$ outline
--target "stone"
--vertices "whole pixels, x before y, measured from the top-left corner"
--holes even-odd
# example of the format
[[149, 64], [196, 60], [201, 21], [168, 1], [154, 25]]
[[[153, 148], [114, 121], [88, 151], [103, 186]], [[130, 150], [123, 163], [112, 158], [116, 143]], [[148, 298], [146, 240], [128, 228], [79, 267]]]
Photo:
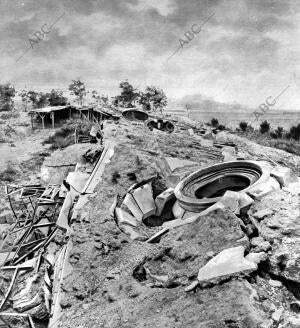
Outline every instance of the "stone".
[[296, 317], [292, 316], [294, 317], [289, 317], [288, 320], [288, 326], [285, 327], [289, 328], [299, 328], [300, 326], [300, 320], [299, 316], [297, 317]]
[[170, 200], [175, 198], [174, 191], [174, 189], [170, 187], [171, 188], [169, 188], [157, 196], [155, 200], [156, 210], [155, 215], [157, 216], [161, 215], [166, 204]]
[[282, 187], [287, 187], [290, 185], [288, 184], [294, 183], [298, 179], [296, 175], [294, 174], [290, 168], [277, 165], [271, 172], [270, 174], [279, 182]]
[[246, 259], [257, 264], [261, 262], [266, 260], [267, 258], [267, 254], [263, 252], [259, 252], [261, 253], [250, 253], [244, 258]]
[[238, 247], [229, 248], [222, 251], [199, 270], [198, 277], [197, 277], [200, 283], [209, 282], [213, 280], [223, 280], [233, 275], [246, 274], [257, 270], [257, 263], [251, 261], [244, 257], [244, 252], [245, 250], [243, 246], [236, 246]]
[[284, 308], [283, 307], [279, 307], [281, 308], [277, 309], [273, 312], [271, 317], [273, 321], [277, 323], [278, 322], [279, 322], [281, 318], [284, 311]]
[[189, 130], [188, 128], [189, 135], [192, 136], [194, 135], [194, 131], [191, 127]]
[[188, 286], [185, 288], [185, 292], [189, 292], [193, 290], [199, 285], [199, 281], [195, 281], [193, 282]]
[[273, 214], [273, 210], [269, 209], [265, 208], [267, 209], [263, 209], [254, 213], [253, 216], [253, 217], [259, 221], [263, 220], [264, 218], [272, 215]]
[[299, 195], [300, 193], [300, 178], [298, 177], [296, 181], [292, 183], [289, 184], [288, 187], [283, 187], [282, 189], [294, 195]]
[[10, 224], [14, 223], [14, 217], [11, 211], [9, 210], [3, 210], [0, 215], [0, 224], [6, 224], [6, 223]]
[[276, 287], [277, 288], [282, 287], [282, 282], [277, 280], [270, 279], [268, 282], [269, 282], [269, 283], [272, 287]]
[[206, 132], [202, 137], [203, 139], [214, 140], [215, 140], [216, 137], [215, 136], [212, 132]]
[[266, 252], [271, 249], [271, 244], [267, 241], [266, 241], [261, 237], [256, 237], [251, 240], [251, 246], [254, 247], [254, 250], [251, 250], [255, 252], [259, 252], [261, 251]]
[[177, 219], [182, 219], [184, 215], [185, 211], [185, 209], [183, 209], [180, 205], [178, 201], [176, 201], [173, 206], [172, 208], [172, 212], [173, 216]]
[[267, 180], [268, 181], [258, 184], [254, 184], [251, 188], [251, 186], [247, 189], [247, 193], [254, 197], [255, 199], [260, 200], [267, 195], [275, 191], [276, 190], [280, 189], [280, 185], [277, 180], [271, 177]]
[[269, 257], [268, 262], [268, 271], [271, 273], [300, 284], [300, 272], [299, 268], [300, 258], [300, 237], [294, 238], [284, 237], [281, 241], [276, 244], [272, 245], [272, 253]]
[[116, 208], [115, 210], [117, 221], [119, 225], [123, 224], [127, 224], [132, 226], [135, 227], [138, 225], [138, 222], [135, 217], [134, 217], [124, 210], [120, 208]]

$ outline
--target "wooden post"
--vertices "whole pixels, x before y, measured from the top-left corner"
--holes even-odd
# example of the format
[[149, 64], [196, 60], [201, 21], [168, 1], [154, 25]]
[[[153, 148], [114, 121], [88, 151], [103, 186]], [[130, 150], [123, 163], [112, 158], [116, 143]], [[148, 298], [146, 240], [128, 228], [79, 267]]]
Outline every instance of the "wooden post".
[[51, 112], [50, 114], [52, 122], [52, 127], [54, 130], [55, 122], [55, 116], [54, 112]]
[[33, 116], [34, 115], [30, 114], [31, 118], [31, 127], [33, 130]]
[[71, 119], [72, 118], [71, 109], [70, 107], [69, 109], [69, 119]]

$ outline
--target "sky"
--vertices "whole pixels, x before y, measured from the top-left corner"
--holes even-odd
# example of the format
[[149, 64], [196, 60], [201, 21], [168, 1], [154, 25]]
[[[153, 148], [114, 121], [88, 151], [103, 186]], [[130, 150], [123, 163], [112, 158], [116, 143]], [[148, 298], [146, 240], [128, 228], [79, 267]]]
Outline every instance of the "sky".
[[[54, 88], [61, 88], [65, 90], [73, 79], [81, 78], [89, 89], [94, 89], [103, 94], [113, 96], [119, 93], [119, 83], [127, 79], [135, 87], [142, 90], [148, 85], [154, 85], [163, 89], [170, 99], [205, 98], [228, 104], [240, 104], [255, 108], [265, 101], [267, 97], [275, 97], [285, 90], [277, 101], [278, 106], [283, 109], [300, 109], [300, 1], [294, 0], [113, 0], [0, 0], [0, 72], [0, 83], [10, 82], [18, 89], [29, 88], [46, 92]], [[40, 39], [37, 43], [34, 34], [39, 31]]]

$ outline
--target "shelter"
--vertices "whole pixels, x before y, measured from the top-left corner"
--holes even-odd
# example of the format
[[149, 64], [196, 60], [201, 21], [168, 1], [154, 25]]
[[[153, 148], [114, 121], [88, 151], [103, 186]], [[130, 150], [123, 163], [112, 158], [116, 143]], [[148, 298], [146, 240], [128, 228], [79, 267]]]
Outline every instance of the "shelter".
[[65, 105], [67, 106], [51, 106], [35, 109], [33, 109], [28, 112], [31, 117], [31, 125], [33, 129], [34, 120], [34, 116], [37, 116], [41, 118], [43, 130], [45, 127], [45, 117], [51, 118], [50, 119], [52, 124], [52, 128], [56, 127], [55, 126], [55, 115], [57, 118], [71, 118], [72, 116], [72, 109], [73, 107], [69, 105]]

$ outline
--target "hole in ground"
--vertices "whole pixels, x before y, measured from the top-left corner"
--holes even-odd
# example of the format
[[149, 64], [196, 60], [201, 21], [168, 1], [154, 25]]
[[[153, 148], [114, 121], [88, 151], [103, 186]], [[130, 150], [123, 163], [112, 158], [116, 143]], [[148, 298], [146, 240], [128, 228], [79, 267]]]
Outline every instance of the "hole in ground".
[[251, 183], [249, 179], [248, 178], [237, 175], [227, 175], [212, 181], [199, 188], [195, 191], [195, 195], [197, 199], [220, 197], [224, 195], [227, 190], [234, 191], [240, 191], [248, 187]]

